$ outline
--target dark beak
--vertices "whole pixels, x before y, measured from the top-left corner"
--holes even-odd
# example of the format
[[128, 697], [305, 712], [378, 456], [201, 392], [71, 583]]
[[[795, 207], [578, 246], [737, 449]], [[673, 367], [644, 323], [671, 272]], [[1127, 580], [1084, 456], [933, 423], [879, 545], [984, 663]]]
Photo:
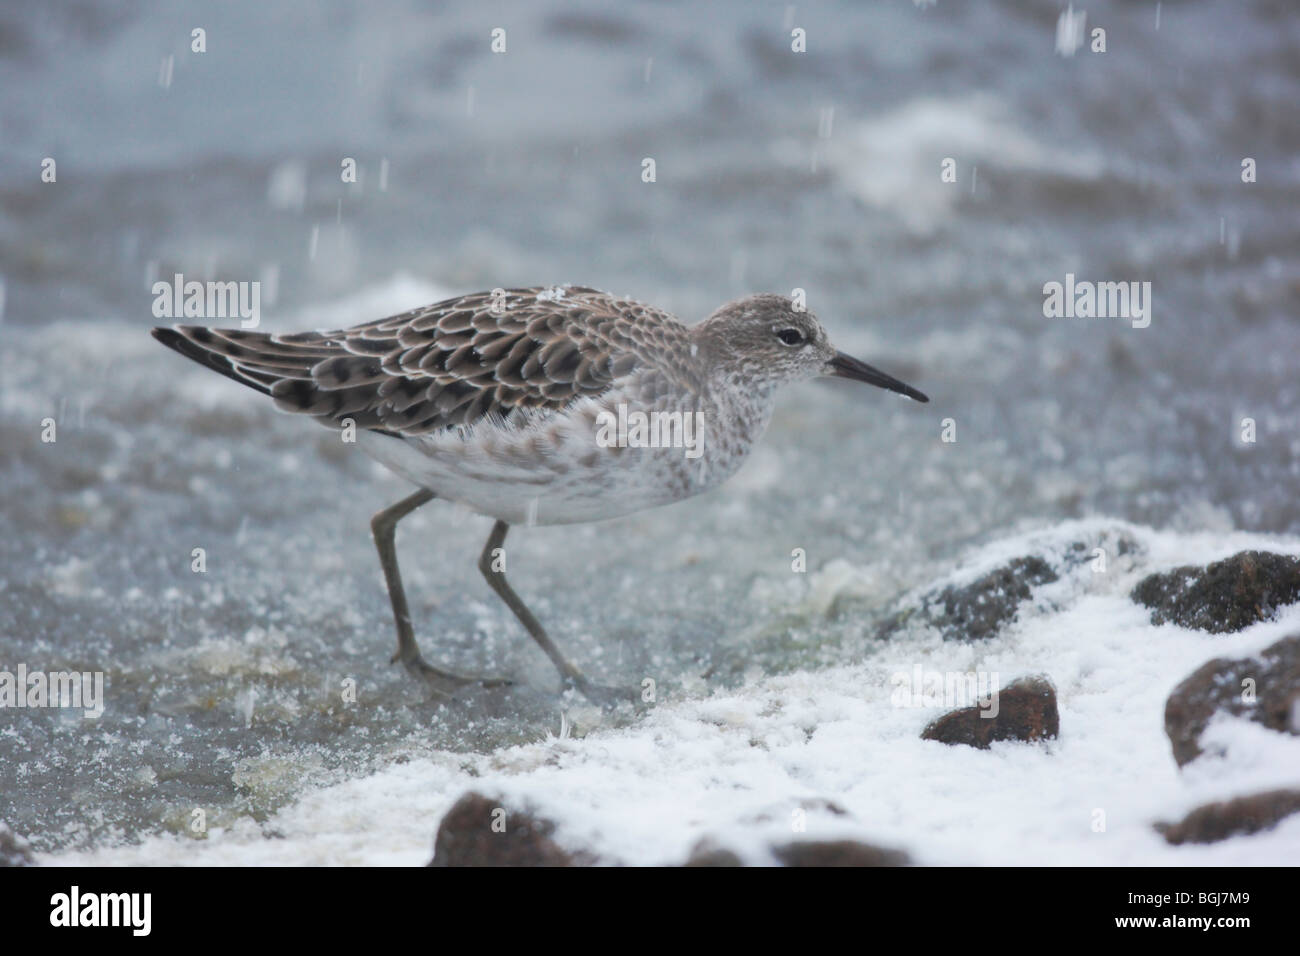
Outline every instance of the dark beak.
[[930, 401], [925, 394], [893, 377], [839, 351], [826, 367], [824, 374], [835, 377], [845, 378], [870, 384], [901, 394], [923, 403]]

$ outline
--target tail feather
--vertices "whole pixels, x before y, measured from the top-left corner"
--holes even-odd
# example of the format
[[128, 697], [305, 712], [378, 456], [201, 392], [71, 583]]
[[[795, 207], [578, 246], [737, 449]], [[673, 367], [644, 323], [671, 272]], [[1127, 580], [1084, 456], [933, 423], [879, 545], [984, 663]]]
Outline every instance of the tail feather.
[[[343, 354], [343, 347], [323, 333], [301, 333], [285, 336], [239, 330], [180, 325], [152, 329], [153, 337], [178, 353], [237, 382], [272, 398], [279, 410], [309, 415], [328, 427], [340, 428], [345, 415], [360, 428], [391, 435], [382, 418], [385, 404], [377, 394], [378, 385], [385, 380], [377, 358]], [[429, 386], [427, 382], [413, 383], [397, 378], [395, 382], [423, 393]]]
[[271, 396], [271, 385], [280, 377], [269, 373], [238, 367], [224, 354], [206, 346], [204, 339], [211, 341], [212, 332], [204, 327], [156, 327], [151, 330], [155, 339], [184, 356], [233, 380], [267, 395]]

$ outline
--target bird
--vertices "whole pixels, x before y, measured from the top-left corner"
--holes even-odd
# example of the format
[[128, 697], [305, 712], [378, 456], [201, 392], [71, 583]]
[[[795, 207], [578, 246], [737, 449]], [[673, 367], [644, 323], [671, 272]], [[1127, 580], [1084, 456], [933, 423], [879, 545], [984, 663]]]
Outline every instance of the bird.
[[313, 418], [325, 427], [351, 431], [357, 446], [417, 489], [372, 517], [371, 528], [396, 623], [397, 649], [392, 659], [439, 694], [453, 696], [468, 685], [499, 687], [510, 680], [451, 672], [426, 663], [417, 643], [397, 559], [394, 534], [401, 519], [435, 498], [456, 502], [495, 521], [477, 564], [484, 578], [558, 670], [563, 687], [609, 708], [637, 692], [595, 683], [566, 657], [506, 579], [500, 556], [510, 527], [560, 525], [609, 519], [683, 500], [715, 488], [737, 471], [765, 432], [783, 387], [820, 377], [848, 378], [928, 403], [925, 393], [835, 348], [819, 320], [798, 301], [777, 293], [752, 294], [726, 303], [693, 327], [655, 306], [582, 286], [540, 286], [476, 292], [339, 330], [284, 333], [180, 324], [152, 329], [154, 338], [185, 357], [269, 397], [280, 410]]

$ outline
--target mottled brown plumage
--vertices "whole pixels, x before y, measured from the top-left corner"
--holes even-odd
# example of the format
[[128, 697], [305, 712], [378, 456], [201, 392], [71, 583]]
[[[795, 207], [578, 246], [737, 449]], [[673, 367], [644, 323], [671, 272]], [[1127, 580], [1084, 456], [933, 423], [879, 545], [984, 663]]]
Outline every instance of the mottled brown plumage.
[[156, 337], [178, 351], [273, 397], [282, 410], [308, 414], [336, 427], [350, 417], [358, 427], [409, 437], [492, 418], [508, 422], [524, 409], [560, 410], [576, 398], [599, 396], [615, 382], [647, 366], [664, 379], [664, 386], [695, 390], [701, 385], [689, 359], [690, 330], [669, 313], [592, 289], [540, 287], [470, 294], [342, 330], [281, 334], [187, 326], [155, 330]]

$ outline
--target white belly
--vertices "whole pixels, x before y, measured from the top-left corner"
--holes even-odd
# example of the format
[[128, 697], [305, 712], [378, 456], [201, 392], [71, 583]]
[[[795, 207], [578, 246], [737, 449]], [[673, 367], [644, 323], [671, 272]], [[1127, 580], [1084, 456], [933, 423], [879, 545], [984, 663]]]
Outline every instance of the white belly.
[[704, 413], [693, 424], [702, 427], [701, 435], [665, 426], [656, 432], [638, 434], [634, 426], [611, 445], [617, 433], [596, 416], [602, 411], [615, 415], [622, 396], [614, 395], [576, 403], [562, 414], [543, 414], [522, 427], [483, 424], [463, 432], [453, 429], [432, 435], [403, 439], [372, 432], [358, 433], [358, 446], [401, 477], [482, 514], [514, 524], [554, 525], [607, 519], [691, 497], [719, 484], [738, 469], [757, 435], [754, 429], [745, 429], [747, 441], [738, 441], [733, 429], [709, 420], [721, 417]]

